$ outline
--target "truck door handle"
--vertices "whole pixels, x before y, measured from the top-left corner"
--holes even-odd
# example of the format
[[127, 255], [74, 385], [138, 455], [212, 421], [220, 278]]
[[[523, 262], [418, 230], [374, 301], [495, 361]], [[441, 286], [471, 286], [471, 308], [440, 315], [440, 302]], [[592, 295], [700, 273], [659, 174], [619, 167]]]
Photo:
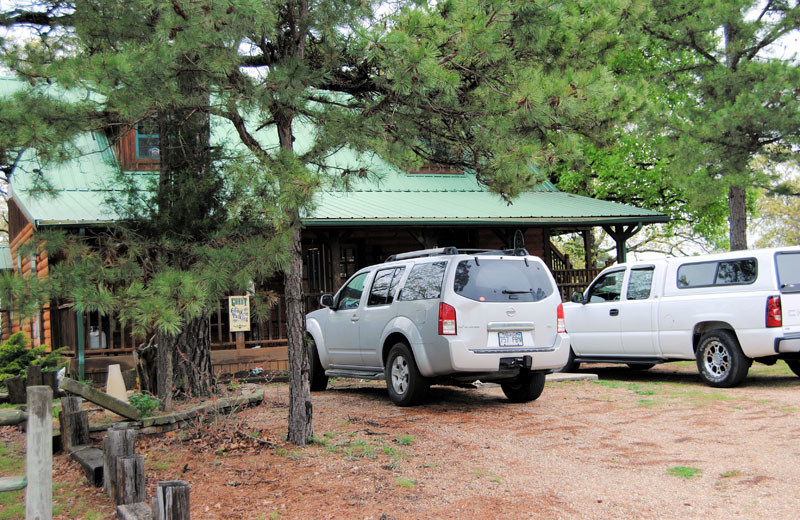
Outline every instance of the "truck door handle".
[[609, 314], [611, 316], [618, 316], [619, 314], [619, 309], [610, 309]]
[[354, 322], [358, 321], [359, 319], [357, 315], [352, 315], [351, 317], [351, 321]]

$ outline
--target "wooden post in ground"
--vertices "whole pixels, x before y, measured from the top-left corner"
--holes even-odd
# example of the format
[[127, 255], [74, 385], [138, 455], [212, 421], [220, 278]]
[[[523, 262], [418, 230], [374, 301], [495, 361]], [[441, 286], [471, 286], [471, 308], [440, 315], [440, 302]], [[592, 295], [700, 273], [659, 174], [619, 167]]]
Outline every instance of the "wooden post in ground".
[[26, 386], [40, 386], [43, 384], [42, 379], [42, 370], [40, 366], [29, 365], [26, 372], [27, 378]]
[[189, 498], [190, 488], [189, 484], [183, 481], [162, 481], [158, 483], [155, 497], [153, 497], [153, 511], [155, 520], [187, 520], [190, 518], [189, 505]]
[[127, 428], [111, 428], [107, 431], [107, 435], [103, 440], [104, 476], [104, 489], [109, 497], [115, 497], [115, 484], [117, 472], [116, 463], [119, 457], [129, 457], [135, 455], [135, 433], [133, 429]]
[[116, 463], [115, 494], [114, 498], [117, 505], [123, 505], [137, 503], [145, 501], [145, 480], [144, 457], [140, 455], [132, 455], [134, 456], [121, 457], [117, 458]]
[[11, 404], [21, 404], [26, 403], [26, 392], [25, 379], [20, 376], [14, 376], [4, 380], [4, 382], [7, 386], [9, 393], [9, 400]]
[[33, 386], [28, 388], [28, 410], [26, 461], [27, 485], [25, 502], [26, 520], [50, 520], [52, 516], [52, 399], [53, 393], [51, 387], [41, 386]]
[[58, 394], [59, 390], [58, 386], [57, 371], [50, 370], [42, 372], [42, 385], [49, 386], [53, 389], [54, 395]]
[[84, 446], [89, 444], [89, 434], [88, 413], [82, 410], [82, 399], [79, 397], [64, 397], [60, 400], [62, 408], [59, 412], [59, 418], [63, 451], [68, 454], [72, 453], [77, 446]]

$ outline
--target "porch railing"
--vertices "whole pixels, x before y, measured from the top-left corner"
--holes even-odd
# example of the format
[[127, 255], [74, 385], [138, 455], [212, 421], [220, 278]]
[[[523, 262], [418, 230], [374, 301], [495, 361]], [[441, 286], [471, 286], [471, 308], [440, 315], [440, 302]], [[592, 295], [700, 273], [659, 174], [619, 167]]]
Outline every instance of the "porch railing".
[[583, 292], [589, 284], [603, 269], [553, 269], [552, 273], [555, 279], [563, 301], [569, 301], [573, 292]]

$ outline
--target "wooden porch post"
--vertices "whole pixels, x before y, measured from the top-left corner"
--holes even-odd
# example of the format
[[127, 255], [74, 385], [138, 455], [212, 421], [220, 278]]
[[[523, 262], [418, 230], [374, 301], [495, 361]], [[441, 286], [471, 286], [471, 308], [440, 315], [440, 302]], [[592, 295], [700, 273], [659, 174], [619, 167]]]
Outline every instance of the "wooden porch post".
[[617, 263], [622, 263], [626, 261], [627, 251], [626, 240], [636, 234], [644, 225], [640, 222], [637, 224], [632, 224], [626, 227], [623, 225], [607, 226], [603, 226], [603, 229], [616, 241], [616, 247]]
[[593, 257], [593, 241], [591, 235], [591, 228], [583, 230], [582, 232], [584, 244], [585, 259], [585, 268], [588, 269], [594, 268]]
[[542, 227], [542, 233], [543, 251], [545, 264], [552, 269], [552, 256], [550, 236], [551, 234], [551, 228], [547, 227]]

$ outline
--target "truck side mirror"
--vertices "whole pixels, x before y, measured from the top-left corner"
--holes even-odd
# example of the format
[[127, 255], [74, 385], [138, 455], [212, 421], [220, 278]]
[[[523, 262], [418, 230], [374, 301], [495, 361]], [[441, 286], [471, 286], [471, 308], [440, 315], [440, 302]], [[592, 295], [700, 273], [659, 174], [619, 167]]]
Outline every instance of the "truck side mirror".
[[571, 301], [575, 303], [579, 303], [584, 304], [586, 303], [581, 292], [574, 292], [571, 296]]
[[320, 298], [320, 302], [321, 306], [331, 308], [335, 307], [334, 306], [334, 300], [333, 295], [329, 294], [323, 294]]

